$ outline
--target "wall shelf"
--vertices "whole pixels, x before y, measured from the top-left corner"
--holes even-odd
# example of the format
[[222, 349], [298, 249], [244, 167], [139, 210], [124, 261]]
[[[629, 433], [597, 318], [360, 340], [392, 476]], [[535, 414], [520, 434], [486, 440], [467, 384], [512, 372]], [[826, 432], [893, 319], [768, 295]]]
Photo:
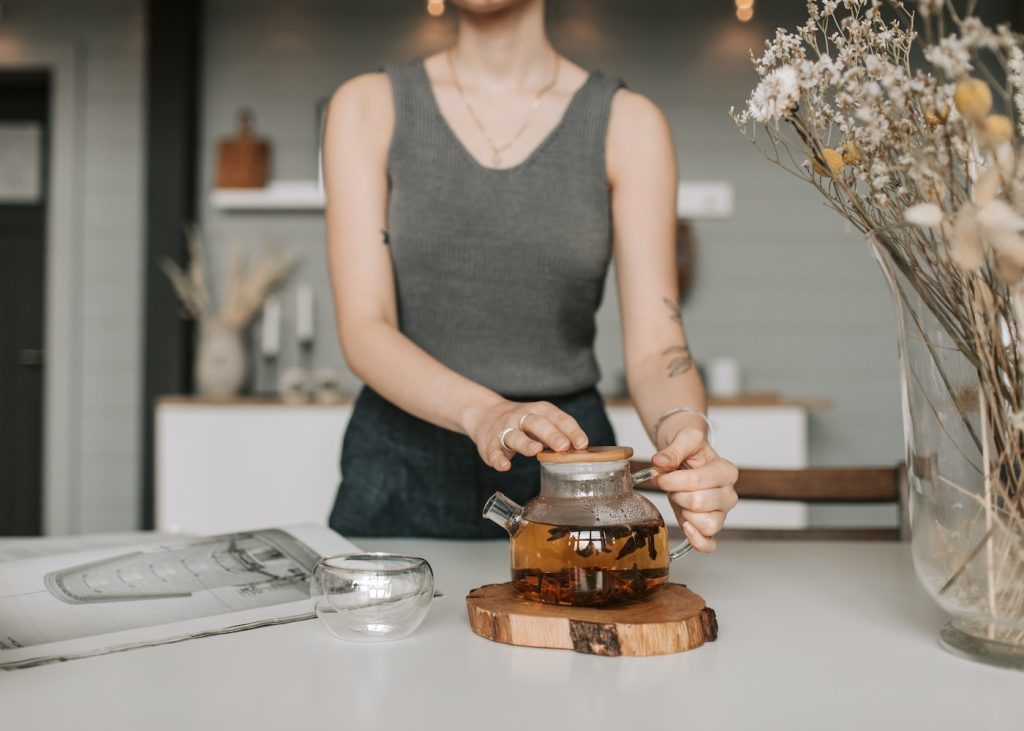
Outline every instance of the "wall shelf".
[[[280, 180], [271, 182], [263, 189], [214, 189], [210, 195], [210, 202], [213, 208], [225, 211], [321, 211], [324, 206], [323, 194], [317, 180]], [[679, 185], [677, 201], [677, 216], [687, 219], [719, 219], [732, 217], [734, 208], [733, 185], [724, 181], [682, 181]]]
[[316, 180], [273, 180], [264, 188], [255, 189], [227, 188], [214, 189], [210, 195], [210, 203], [216, 209], [228, 211], [315, 211], [322, 210], [324, 206], [323, 195]]

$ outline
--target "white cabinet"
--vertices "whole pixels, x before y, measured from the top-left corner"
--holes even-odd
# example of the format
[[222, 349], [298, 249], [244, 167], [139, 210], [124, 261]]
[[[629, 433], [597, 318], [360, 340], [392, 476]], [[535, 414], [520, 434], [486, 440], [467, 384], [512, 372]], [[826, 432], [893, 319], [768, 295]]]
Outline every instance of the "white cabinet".
[[[710, 406], [708, 414], [714, 429], [714, 447], [720, 454], [741, 467], [781, 468], [796, 469], [808, 466], [808, 408], [794, 403], [759, 406]], [[800, 529], [808, 526], [808, 508], [805, 503], [790, 501], [744, 500], [729, 514], [729, 528], [763, 528]], [[636, 458], [648, 460], [655, 451], [635, 410], [630, 406], [610, 405], [608, 412], [619, 443], [633, 446]], [[670, 523], [675, 519], [666, 494], [647, 492], [646, 496], [652, 500]]]
[[326, 522], [339, 481], [341, 439], [352, 409], [350, 405], [325, 406], [235, 402], [224, 404], [183, 399], [165, 399], [158, 403], [156, 414], [156, 530], [213, 533], [277, 525]]
[[[245, 400], [222, 403], [186, 398], [165, 398], [158, 403], [156, 413], [156, 530], [213, 533], [274, 525], [327, 521], [340, 478], [339, 463], [342, 438], [352, 405], [297, 405]], [[807, 408], [799, 405], [711, 407], [709, 416], [717, 432], [716, 449], [741, 466], [801, 468], [807, 465]], [[800, 503], [743, 501], [730, 516], [730, 527], [803, 527], [807, 522], [806, 506]], [[633, 446], [639, 459], [649, 458], [654, 451], [633, 408], [614, 404], [608, 409], [619, 443]], [[661, 510], [671, 517], [666, 497], [656, 494]]]

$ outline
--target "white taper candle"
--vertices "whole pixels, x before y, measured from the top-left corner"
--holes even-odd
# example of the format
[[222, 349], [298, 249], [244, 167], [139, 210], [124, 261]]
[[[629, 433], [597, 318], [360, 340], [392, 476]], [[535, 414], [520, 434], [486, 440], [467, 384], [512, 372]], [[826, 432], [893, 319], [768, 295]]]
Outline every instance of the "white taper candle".
[[300, 285], [297, 289], [297, 308], [296, 335], [300, 344], [311, 344], [315, 341], [314, 326], [314, 291], [309, 285]]
[[264, 303], [263, 310], [261, 340], [261, 352], [264, 357], [277, 357], [280, 351], [281, 335], [281, 302], [277, 296], [269, 296]]

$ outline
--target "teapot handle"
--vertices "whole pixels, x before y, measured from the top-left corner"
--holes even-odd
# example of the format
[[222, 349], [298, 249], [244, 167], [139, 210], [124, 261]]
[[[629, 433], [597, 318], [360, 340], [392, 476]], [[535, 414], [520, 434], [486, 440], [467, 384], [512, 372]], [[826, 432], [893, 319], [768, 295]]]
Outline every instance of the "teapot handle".
[[[634, 487], [640, 483], [651, 479], [661, 474], [659, 470], [652, 467], [631, 474], [631, 482]], [[681, 543], [670, 549], [669, 554], [670, 561], [673, 561], [684, 556], [694, 549], [691, 543], [684, 537]]]

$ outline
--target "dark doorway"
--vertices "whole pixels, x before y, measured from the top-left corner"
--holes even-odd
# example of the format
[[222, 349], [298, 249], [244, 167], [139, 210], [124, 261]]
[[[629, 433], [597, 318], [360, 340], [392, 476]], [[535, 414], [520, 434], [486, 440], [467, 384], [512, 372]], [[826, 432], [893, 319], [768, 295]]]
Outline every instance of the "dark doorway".
[[0, 535], [39, 535], [42, 529], [42, 417], [43, 395], [47, 182], [49, 122], [49, 74], [45, 72], [0, 72], [0, 256]]
[[160, 262], [167, 258], [186, 263], [185, 227], [196, 221], [196, 202], [199, 77], [203, 0], [149, 0], [147, 7], [147, 163], [145, 299], [143, 422], [143, 528], [154, 528], [155, 508], [154, 416], [156, 399], [163, 395], [191, 392], [192, 327], [180, 317], [180, 305]]

